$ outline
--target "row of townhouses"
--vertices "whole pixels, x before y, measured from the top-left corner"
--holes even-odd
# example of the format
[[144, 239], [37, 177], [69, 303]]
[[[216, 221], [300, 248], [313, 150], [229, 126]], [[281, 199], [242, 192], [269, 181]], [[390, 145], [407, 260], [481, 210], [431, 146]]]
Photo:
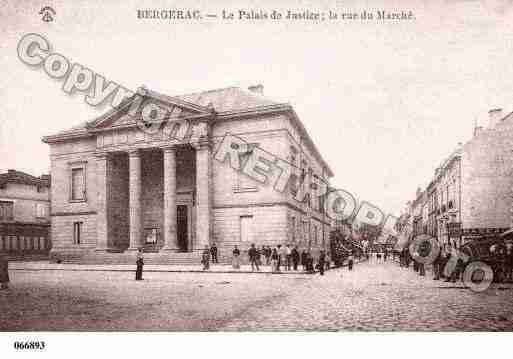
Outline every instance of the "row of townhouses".
[[409, 227], [408, 233], [410, 237], [423, 233], [433, 236], [441, 243], [458, 247], [470, 239], [487, 237], [504, 231], [511, 227], [513, 202], [513, 113], [504, 115], [501, 109], [489, 110], [489, 118], [487, 127], [475, 127], [473, 137], [465, 143], [459, 143], [456, 149], [436, 168], [433, 177], [425, 189], [418, 188], [414, 199], [408, 202], [399, 222], [403, 229]]
[[10, 168], [6, 173], [0, 173], [0, 252], [7, 252], [16, 256], [37, 255], [47, 255], [51, 247], [50, 226], [50, 175], [44, 175], [37, 177]]

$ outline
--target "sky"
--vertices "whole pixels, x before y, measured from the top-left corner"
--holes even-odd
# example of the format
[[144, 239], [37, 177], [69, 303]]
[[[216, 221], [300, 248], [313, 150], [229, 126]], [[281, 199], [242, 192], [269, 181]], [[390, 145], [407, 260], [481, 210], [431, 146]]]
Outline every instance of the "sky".
[[[471, 138], [475, 123], [486, 126], [490, 108], [503, 108], [506, 113], [513, 110], [513, 21], [513, 3], [509, 1], [284, 1], [135, 1], [24, 1], [8, 0], [0, 9], [0, 171], [13, 168], [37, 175], [49, 172], [49, 147], [40, 141], [42, 137], [92, 119], [108, 109], [87, 106], [82, 93], [68, 95], [61, 90], [62, 82], [51, 78], [41, 69], [30, 68], [19, 60], [16, 52], [17, 44], [25, 33], [38, 33], [48, 39], [55, 51], [130, 89], [142, 86], [170, 95], [234, 86], [246, 87], [262, 83], [265, 96], [292, 104], [319, 150], [334, 172], [333, 185], [377, 206], [387, 213], [398, 214], [419, 186], [424, 188], [432, 178], [436, 167], [461, 143]], [[224, 21], [219, 18], [196, 21], [177, 21], [137, 19], [137, 9], [196, 9], [206, 13], [221, 14], [222, 10], [297, 10], [349, 12], [411, 10], [415, 16], [414, 20], [388, 21]], [[57, 11], [53, 22], [43, 22], [38, 10], [47, 5]]]

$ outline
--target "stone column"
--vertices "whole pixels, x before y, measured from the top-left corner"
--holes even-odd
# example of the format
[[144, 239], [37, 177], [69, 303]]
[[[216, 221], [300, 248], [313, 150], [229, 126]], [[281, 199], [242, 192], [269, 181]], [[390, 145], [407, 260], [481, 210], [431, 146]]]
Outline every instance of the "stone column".
[[164, 174], [164, 226], [163, 230], [164, 244], [163, 250], [176, 250], [177, 246], [176, 225], [177, 221], [176, 202], [176, 151], [174, 147], [165, 147], [163, 150]]
[[211, 210], [212, 202], [211, 183], [212, 179], [211, 160], [211, 149], [209, 144], [202, 143], [196, 146], [196, 235], [194, 249], [203, 249], [205, 245], [209, 245], [212, 231], [211, 222]]
[[130, 243], [129, 250], [137, 250], [142, 245], [141, 240], [141, 225], [142, 221], [141, 200], [141, 162], [139, 150], [131, 150], [129, 153], [129, 233]]
[[108, 193], [109, 188], [108, 157], [107, 153], [98, 153], [96, 156], [96, 165], [97, 187], [97, 228], [96, 251], [105, 251], [109, 248], [108, 243]]

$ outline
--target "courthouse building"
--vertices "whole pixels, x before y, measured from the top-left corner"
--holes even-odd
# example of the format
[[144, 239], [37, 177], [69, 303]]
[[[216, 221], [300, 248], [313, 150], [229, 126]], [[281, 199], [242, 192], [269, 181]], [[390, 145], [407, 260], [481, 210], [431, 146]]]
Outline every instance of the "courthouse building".
[[[258, 147], [294, 165], [300, 175], [307, 173], [326, 182], [333, 175], [291, 105], [270, 100], [263, 95], [263, 86], [257, 85], [247, 90], [233, 87], [173, 97], [166, 96], [141, 87], [136, 94], [145, 103], [151, 103], [167, 110], [169, 118], [159, 125], [141, 126], [141, 113], [129, 114], [134, 97], [99, 118], [43, 139], [50, 147], [52, 182], [52, 208], [51, 219], [53, 244], [52, 255], [55, 259], [85, 261], [111, 261], [131, 259], [135, 250], [142, 247], [155, 263], [194, 260], [205, 246], [215, 243], [223, 256], [229, 256], [235, 244], [246, 250], [252, 242], [258, 246], [290, 243], [304, 247], [319, 248], [326, 245], [330, 223], [320, 205], [313, 205], [313, 201], [297, 201], [293, 195], [294, 189], [278, 192], [269, 183], [263, 184], [232, 168], [229, 161], [222, 162], [214, 159], [213, 151], [226, 134], [240, 137], [253, 148]], [[187, 137], [182, 127], [206, 129], [204, 135]], [[240, 154], [240, 162], [248, 161], [252, 150]]]

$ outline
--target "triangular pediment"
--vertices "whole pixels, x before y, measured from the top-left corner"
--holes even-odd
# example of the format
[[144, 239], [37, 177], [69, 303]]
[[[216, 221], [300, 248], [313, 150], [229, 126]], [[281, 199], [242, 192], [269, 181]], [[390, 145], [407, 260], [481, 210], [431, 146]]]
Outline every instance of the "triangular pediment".
[[188, 102], [181, 99], [162, 95], [145, 89], [143, 95], [140, 91], [129, 99], [125, 101], [119, 106], [113, 109], [89, 124], [91, 129], [103, 129], [123, 127], [133, 125], [143, 118], [143, 112], [148, 116], [149, 111], [155, 111], [150, 116], [156, 116], [156, 111], [166, 119], [174, 120], [183, 118], [184, 119], [194, 117], [208, 116], [212, 114], [212, 109]]

